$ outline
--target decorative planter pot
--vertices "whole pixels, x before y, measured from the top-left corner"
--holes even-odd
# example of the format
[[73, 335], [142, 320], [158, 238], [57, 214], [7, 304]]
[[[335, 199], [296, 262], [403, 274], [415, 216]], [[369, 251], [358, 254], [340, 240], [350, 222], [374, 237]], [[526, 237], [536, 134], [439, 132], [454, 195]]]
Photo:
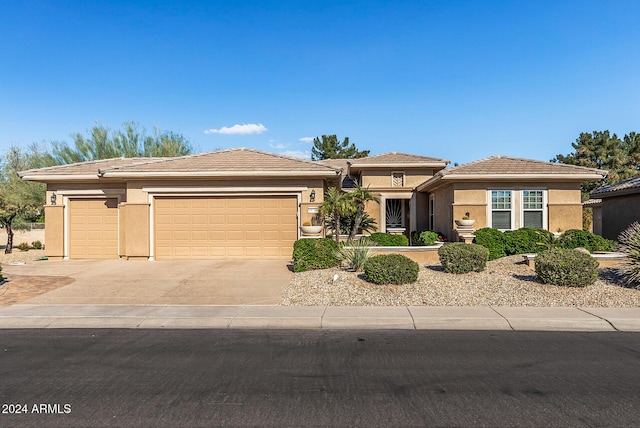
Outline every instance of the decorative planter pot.
[[322, 230], [323, 226], [301, 226], [301, 230], [303, 234], [308, 235], [315, 235], [319, 234]]
[[460, 220], [455, 220], [455, 222], [457, 226], [468, 227], [473, 226], [475, 222], [475, 220], [469, 219], [462, 219]]

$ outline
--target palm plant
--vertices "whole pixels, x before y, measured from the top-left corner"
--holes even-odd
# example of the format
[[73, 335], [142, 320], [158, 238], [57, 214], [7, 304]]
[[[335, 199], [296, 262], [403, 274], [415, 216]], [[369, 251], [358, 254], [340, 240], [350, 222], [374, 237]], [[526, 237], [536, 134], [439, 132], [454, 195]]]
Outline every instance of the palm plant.
[[355, 219], [349, 235], [349, 240], [353, 240], [359, 229], [360, 229], [365, 211], [365, 206], [367, 202], [379, 202], [380, 201], [379, 197], [371, 192], [367, 186], [366, 188], [356, 182], [354, 185], [354, 189], [347, 194], [350, 200], [355, 207]]
[[336, 242], [339, 242], [339, 238], [341, 226], [341, 216], [345, 216], [351, 214], [354, 210], [353, 205], [348, 197], [338, 189], [334, 187], [328, 189], [324, 196], [324, 200], [320, 208], [321, 213], [328, 219], [327, 224], [333, 227]]

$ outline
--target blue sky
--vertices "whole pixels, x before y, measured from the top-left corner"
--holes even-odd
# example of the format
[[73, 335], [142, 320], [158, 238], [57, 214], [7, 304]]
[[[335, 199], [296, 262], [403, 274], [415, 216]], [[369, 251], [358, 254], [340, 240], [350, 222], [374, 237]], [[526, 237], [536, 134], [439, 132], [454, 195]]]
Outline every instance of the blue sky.
[[375, 154], [398, 151], [443, 158], [460, 163], [498, 154], [548, 160], [558, 153], [568, 154], [579, 133], [607, 129], [620, 135], [640, 129], [640, 1], [621, 0], [609, 1], [277, 1], [114, 1], [0, 1], [0, 152], [14, 144], [25, 146], [33, 142], [71, 141], [71, 133], [84, 132], [96, 122], [118, 129], [124, 121], [136, 121], [150, 130], [154, 126], [184, 134], [201, 151], [238, 146], [308, 157], [312, 143], [307, 139], [324, 134], [336, 134]]

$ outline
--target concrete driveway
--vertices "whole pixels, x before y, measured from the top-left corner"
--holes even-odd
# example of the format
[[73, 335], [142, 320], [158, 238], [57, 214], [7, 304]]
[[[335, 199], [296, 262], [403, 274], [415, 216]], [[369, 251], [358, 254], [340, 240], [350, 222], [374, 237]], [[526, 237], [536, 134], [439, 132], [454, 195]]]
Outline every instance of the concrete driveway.
[[67, 277], [75, 279], [72, 283], [24, 301], [25, 304], [121, 304], [194, 305], [277, 305], [281, 300], [283, 291], [293, 277], [284, 260], [253, 260], [241, 261], [229, 260], [207, 261], [156, 261], [152, 262], [116, 260], [67, 260], [63, 261], [38, 261], [16, 266], [4, 265], [4, 273], [10, 280], [12, 275]]

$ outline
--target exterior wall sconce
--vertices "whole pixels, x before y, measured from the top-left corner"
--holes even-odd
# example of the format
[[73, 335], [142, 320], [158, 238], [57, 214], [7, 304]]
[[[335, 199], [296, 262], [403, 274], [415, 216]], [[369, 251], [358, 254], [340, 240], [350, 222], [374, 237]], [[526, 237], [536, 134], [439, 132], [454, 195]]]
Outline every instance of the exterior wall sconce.
[[52, 193], [50, 199], [52, 205], [56, 205], [56, 203], [57, 197], [55, 193]]
[[315, 200], [316, 194], [315, 189], [313, 189], [310, 194], [310, 202], [315, 202]]

